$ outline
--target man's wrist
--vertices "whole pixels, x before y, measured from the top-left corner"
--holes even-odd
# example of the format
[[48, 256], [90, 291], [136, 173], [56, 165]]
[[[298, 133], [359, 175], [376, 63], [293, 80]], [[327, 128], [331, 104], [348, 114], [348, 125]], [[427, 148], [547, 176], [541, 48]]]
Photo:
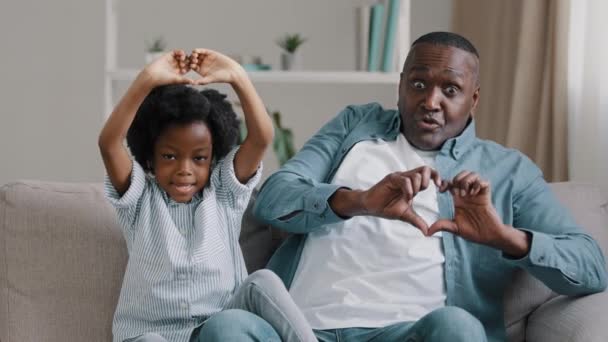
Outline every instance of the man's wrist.
[[343, 218], [347, 218], [355, 216], [364, 214], [365, 210], [362, 199], [363, 191], [359, 190], [353, 190], [346, 188], [339, 188], [329, 199], [329, 204], [332, 210], [339, 216]]
[[525, 257], [529, 253], [531, 245], [531, 235], [524, 231], [515, 228], [511, 226], [505, 226], [506, 235], [504, 235], [503, 242], [499, 248], [505, 253], [511, 257], [518, 259]]

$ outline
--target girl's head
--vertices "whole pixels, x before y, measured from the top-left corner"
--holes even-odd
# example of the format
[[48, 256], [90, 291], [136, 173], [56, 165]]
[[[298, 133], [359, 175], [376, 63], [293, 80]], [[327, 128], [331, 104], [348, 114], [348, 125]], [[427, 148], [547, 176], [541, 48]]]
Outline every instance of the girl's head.
[[230, 103], [225, 100], [226, 96], [214, 90], [206, 90], [200, 91], [184, 85], [168, 85], [155, 88], [146, 98], [138, 110], [134, 120], [127, 133], [127, 142], [134, 159], [148, 172], [154, 174], [158, 183], [172, 199], [178, 202], [187, 202], [207, 184], [214, 163], [225, 156], [236, 143], [238, 135], [238, 121]]

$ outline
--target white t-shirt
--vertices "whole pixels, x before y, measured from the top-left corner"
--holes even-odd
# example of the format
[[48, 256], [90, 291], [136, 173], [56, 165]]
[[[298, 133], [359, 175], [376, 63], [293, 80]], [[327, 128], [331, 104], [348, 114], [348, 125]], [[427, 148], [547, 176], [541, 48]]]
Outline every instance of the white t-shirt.
[[[290, 293], [314, 329], [334, 329], [352, 327], [382, 327], [399, 322], [415, 321], [430, 312], [445, 305], [444, 262], [440, 233], [427, 238], [415, 227], [405, 222], [369, 216], [357, 216], [348, 220], [326, 226], [321, 230], [308, 234], [299, 264], [290, 289]], [[420, 156], [401, 133], [395, 141], [371, 140], [356, 144], [344, 159], [333, 178], [332, 183], [355, 189], [368, 189], [390, 173], [409, 170], [433, 163], [436, 152], [421, 152]], [[414, 197], [414, 209], [429, 225], [437, 220], [439, 214], [436, 187], [431, 183], [430, 187]]]

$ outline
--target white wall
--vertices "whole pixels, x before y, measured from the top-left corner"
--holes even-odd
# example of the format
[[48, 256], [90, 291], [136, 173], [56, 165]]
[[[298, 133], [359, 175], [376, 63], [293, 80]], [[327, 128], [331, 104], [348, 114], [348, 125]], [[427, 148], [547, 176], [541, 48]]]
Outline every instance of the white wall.
[[98, 180], [103, 174], [96, 150], [96, 133], [100, 127], [102, 98], [104, 18], [98, 14], [103, 12], [103, 2], [61, 1], [3, 0], [0, 10], [0, 40], [3, 44], [0, 67], [0, 161], [0, 185], [20, 178], [77, 181]]
[[[4, 45], [0, 70], [0, 99], [3, 106], [0, 115], [0, 184], [24, 178], [60, 181], [100, 181], [104, 175], [96, 144], [97, 136], [102, 124], [104, 48], [104, 1], [55, 0], [48, 2], [25, 0], [3, 0], [0, 9], [0, 36]], [[234, 54], [259, 55], [276, 67], [280, 52], [273, 41], [284, 32], [300, 32], [310, 40], [301, 49], [304, 68], [320, 70], [352, 70], [355, 65], [354, 9], [356, 5], [374, 2], [370, 0], [276, 0], [258, 1], [232, 0], [214, 1], [184, 0], [177, 2], [142, 0], [119, 0], [119, 67], [141, 67], [145, 40], [162, 33], [171, 46], [187, 49], [203, 46]], [[346, 86], [274, 85], [264, 84], [257, 87], [268, 107], [284, 114], [284, 124], [294, 129], [298, 147], [325, 122], [347, 104], [377, 101], [392, 108], [396, 104], [397, 89], [393, 86]], [[431, 30], [449, 30], [451, 23], [451, 0], [412, 0], [412, 37]], [[271, 154], [267, 160], [267, 174], [275, 166]]]

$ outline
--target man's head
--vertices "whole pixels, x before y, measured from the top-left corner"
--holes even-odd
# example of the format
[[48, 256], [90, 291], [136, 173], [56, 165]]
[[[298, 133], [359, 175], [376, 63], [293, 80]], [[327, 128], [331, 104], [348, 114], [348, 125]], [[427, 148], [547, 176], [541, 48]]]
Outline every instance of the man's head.
[[433, 32], [422, 36], [413, 43], [403, 68], [399, 88], [399, 99], [398, 106], [402, 121], [401, 130], [409, 142], [417, 148], [424, 150], [439, 150], [445, 141], [460, 134], [466, 126], [469, 120], [473, 115], [479, 101], [479, 56], [474, 46], [465, 38], [454, 33], [442, 32]]

